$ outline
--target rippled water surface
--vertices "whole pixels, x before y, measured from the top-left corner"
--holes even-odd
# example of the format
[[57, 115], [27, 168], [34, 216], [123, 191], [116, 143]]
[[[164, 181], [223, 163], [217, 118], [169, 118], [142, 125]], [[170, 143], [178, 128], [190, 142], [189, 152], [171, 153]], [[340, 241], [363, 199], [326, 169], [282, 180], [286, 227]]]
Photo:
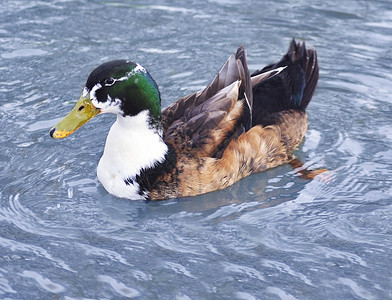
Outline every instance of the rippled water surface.
[[[249, 1], [245, 0], [175, 1], [45, 1], [5, 0], [0, 14], [0, 299], [179, 299], [392, 299], [392, 64], [392, 3], [388, 1]], [[326, 167], [330, 170], [328, 179], [308, 181], [297, 177], [288, 165], [251, 176], [225, 190], [197, 197], [159, 202], [128, 201], [109, 196], [98, 182], [95, 172], [113, 116], [99, 116], [69, 138], [61, 141], [49, 139], [48, 129], [68, 112], [79, 96], [89, 72], [104, 61], [119, 58], [135, 60], [147, 67], [160, 85], [164, 107], [182, 96], [205, 86], [240, 43], [247, 47], [249, 63], [252, 70], [277, 60], [284, 54], [292, 37], [304, 40], [318, 51], [320, 67], [318, 90], [308, 108], [310, 124], [305, 140], [296, 154], [310, 168]]]

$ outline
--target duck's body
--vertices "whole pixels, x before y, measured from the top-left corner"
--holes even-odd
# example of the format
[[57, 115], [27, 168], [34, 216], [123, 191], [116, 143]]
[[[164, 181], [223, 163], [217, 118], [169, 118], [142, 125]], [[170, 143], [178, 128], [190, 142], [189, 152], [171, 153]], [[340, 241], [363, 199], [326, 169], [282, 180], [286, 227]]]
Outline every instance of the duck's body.
[[[90, 74], [83, 95], [68, 118], [87, 110], [92, 116], [75, 124], [73, 129], [68, 129], [61, 122], [51, 130], [52, 137], [64, 137], [78, 128], [90, 118], [100, 112], [117, 113], [117, 118], [108, 135], [104, 152], [97, 169], [98, 178], [108, 192], [119, 197], [134, 199], [149, 199], [154, 200], [197, 195], [225, 188], [246, 176], [289, 162], [292, 158], [292, 152], [301, 142], [307, 129], [307, 118], [305, 109], [313, 94], [318, 80], [318, 68], [316, 51], [306, 49], [304, 43], [298, 44], [293, 40], [287, 53], [279, 63], [271, 65], [250, 75], [248, 70], [245, 49], [240, 46], [235, 56], [231, 56], [212, 83], [203, 90], [178, 100], [160, 113], [160, 103], [159, 92], [154, 81], [142, 66], [126, 61], [116, 61], [104, 64]], [[91, 107], [86, 107], [91, 99]]]

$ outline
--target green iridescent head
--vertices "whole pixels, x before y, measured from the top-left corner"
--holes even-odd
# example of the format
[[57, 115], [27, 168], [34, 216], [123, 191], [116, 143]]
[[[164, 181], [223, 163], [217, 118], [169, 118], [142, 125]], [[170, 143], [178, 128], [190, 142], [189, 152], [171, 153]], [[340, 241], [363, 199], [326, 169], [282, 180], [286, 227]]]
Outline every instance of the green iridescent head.
[[85, 85], [84, 94], [89, 93], [91, 101], [96, 108], [100, 108], [102, 112], [110, 112], [119, 113], [125, 116], [133, 116], [144, 110], [149, 110], [152, 117], [160, 118], [160, 97], [157, 85], [149, 73], [140, 65], [130, 61], [122, 60], [115, 60], [101, 65], [91, 72]]
[[152, 122], [160, 120], [161, 112], [159, 88], [147, 70], [137, 63], [125, 60], [116, 60], [102, 64], [91, 72], [88, 78], [81, 97], [71, 112], [61, 121], [51, 129], [50, 135], [55, 138], [62, 138], [67, 136], [76, 130], [96, 115], [100, 113], [112, 113], [124, 116], [134, 116], [143, 111], [148, 110], [152, 119]]

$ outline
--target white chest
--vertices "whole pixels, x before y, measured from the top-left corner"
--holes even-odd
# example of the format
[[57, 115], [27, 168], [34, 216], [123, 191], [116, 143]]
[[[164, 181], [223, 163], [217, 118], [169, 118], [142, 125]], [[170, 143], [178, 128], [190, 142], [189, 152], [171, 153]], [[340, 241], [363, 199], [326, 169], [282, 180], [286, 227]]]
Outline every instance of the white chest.
[[141, 170], [152, 167], [156, 164], [163, 161], [168, 149], [157, 130], [149, 127], [148, 120], [148, 111], [144, 111], [133, 117], [126, 117], [118, 116], [116, 121], [112, 126], [107, 137], [105, 148], [97, 169], [97, 174], [98, 178], [104, 187], [109, 193], [119, 197], [131, 199], [142, 199], [149, 194], [139, 195], [139, 186], [135, 179], [140, 174]]

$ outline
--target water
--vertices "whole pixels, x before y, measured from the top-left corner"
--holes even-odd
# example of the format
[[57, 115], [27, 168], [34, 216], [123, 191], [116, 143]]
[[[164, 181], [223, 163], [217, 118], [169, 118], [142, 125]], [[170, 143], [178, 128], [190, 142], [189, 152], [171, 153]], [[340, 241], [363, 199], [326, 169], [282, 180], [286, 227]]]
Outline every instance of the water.
[[[0, 298], [9, 299], [270, 299], [392, 299], [392, 125], [391, 121], [392, 5], [390, 1], [259, 1], [220, 0], [200, 1], [75, 1], [71, 0], [43, 1], [5, 0], [0, 16]], [[312, 168], [327, 167], [330, 171], [328, 180], [306, 181], [297, 177], [288, 165], [251, 176], [225, 190], [197, 197], [153, 203], [120, 199], [108, 195], [97, 180], [95, 172], [113, 116], [99, 116], [69, 138], [61, 141], [49, 139], [48, 129], [67, 113], [78, 98], [87, 76], [92, 69], [107, 60], [125, 58], [137, 61], [149, 69], [161, 88], [164, 107], [183, 95], [204, 87], [239, 44], [247, 46], [251, 70], [277, 60], [285, 52], [292, 37], [305, 38], [309, 46], [317, 48], [321, 72], [318, 89], [308, 109], [310, 123], [309, 130], [297, 156]]]

